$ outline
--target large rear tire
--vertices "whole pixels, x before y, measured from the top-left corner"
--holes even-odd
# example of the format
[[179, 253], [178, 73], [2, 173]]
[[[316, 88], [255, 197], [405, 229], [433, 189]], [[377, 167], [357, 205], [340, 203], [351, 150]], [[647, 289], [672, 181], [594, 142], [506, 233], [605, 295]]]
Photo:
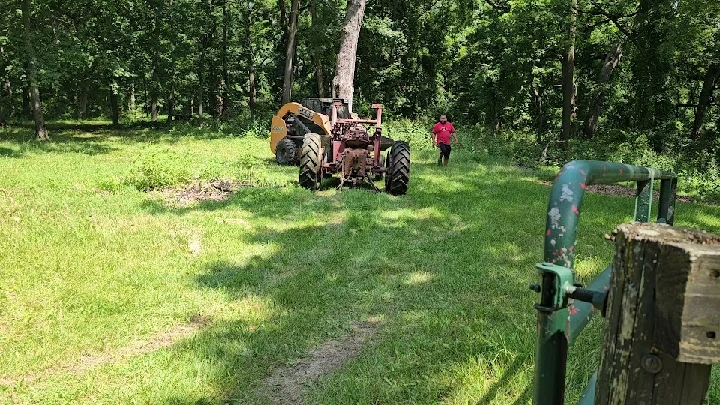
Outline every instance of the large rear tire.
[[314, 190], [318, 188], [321, 180], [321, 139], [319, 135], [314, 133], [310, 133], [305, 135], [301, 151], [299, 178], [299, 184], [304, 188]]
[[405, 195], [408, 189], [410, 170], [410, 149], [408, 144], [401, 141], [394, 143], [389, 153], [389, 159], [386, 159], [387, 170], [386, 177], [386, 191], [393, 195]]
[[297, 160], [297, 149], [294, 141], [288, 138], [284, 138], [280, 140], [276, 146], [276, 153], [275, 153], [277, 162], [281, 165], [288, 166], [296, 164]]

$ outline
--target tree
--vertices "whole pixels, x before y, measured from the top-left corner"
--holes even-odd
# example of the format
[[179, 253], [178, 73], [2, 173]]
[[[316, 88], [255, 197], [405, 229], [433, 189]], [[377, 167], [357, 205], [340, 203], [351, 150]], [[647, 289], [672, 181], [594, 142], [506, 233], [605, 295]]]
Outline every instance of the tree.
[[568, 34], [567, 45], [567, 51], [563, 60], [562, 69], [563, 110], [562, 111], [562, 142], [563, 147], [567, 148], [567, 143], [570, 139], [572, 135], [573, 123], [576, 113], [575, 99], [576, 97], [575, 74], [575, 48], [576, 34], [577, 12], [577, 0], [569, 0], [570, 10], [569, 21], [567, 25]]
[[[319, 41], [313, 41], [313, 56], [315, 68], [315, 75], [317, 82], [317, 86], [318, 96], [322, 98], [326, 96], [325, 91], [325, 87], [321, 53], [322, 52]], [[317, 0], [310, 0], [311, 25], [314, 30], [318, 30], [319, 26], [317, 7]]]
[[31, 21], [31, 4], [30, 0], [22, 0], [22, 8], [21, 8], [24, 30], [24, 41], [26, 57], [26, 73], [32, 105], [31, 104], [35, 126], [35, 134], [38, 140], [49, 140], [49, 135], [45, 125], [37, 79], [36, 61], [32, 38], [33, 34], [33, 27]]
[[341, 33], [340, 47], [337, 58], [336, 69], [336, 73], [333, 82], [333, 97], [342, 98], [348, 100], [348, 111], [353, 112], [354, 80], [357, 49], [360, 32], [364, 16], [366, 0], [348, 0], [345, 21], [343, 29]]
[[622, 45], [619, 41], [609, 50], [603, 64], [599, 79], [600, 83], [600, 87], [597, 91], [589, 108], [589, 111], [583, 126], [583, 134], [586, 139], [591, 139], [595, 134], [600, 113], [601, 114], [606, 94], [609, 90], [612, 72], [616, 68], [622, 57]]
[[285, 60], [282, 103], [285, 104], [291, 102], [293, 82], [293, 63], [295, 58], [296, 46], [296, 39], [298, 28], [299, 0], [292, 0], [291, 5], [289, 28], [287, 36]]

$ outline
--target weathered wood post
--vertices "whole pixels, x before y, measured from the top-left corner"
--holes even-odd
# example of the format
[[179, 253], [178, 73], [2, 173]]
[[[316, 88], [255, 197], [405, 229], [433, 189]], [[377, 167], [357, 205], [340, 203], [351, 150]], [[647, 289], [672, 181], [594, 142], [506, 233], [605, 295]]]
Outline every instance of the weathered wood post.
[[594, 405], [702, 405], [709, 386], [711, 364], [720, 362], [720, 237], [703, 232], [671, 227], [660, 224], [626, 224], [619, 227], [615, 234], [616, 251], [608, 301], [608, 319]]

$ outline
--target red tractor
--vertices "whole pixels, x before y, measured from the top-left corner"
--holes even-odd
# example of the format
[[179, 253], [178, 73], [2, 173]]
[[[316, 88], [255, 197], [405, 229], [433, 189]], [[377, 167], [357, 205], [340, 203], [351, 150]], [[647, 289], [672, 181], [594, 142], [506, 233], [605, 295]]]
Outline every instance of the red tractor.
[[[393, 195], [401, 195], [407, 193], [410, 169], [410, 149], [407, 143], [382, 136], [382, 105], [373, 103], [372, 108], [377, 110], [377, 118], [373, 120], [338, 118], [338, 109], [343, 105], [341, 101], [335, 101], [332, 106], [331, 135], [311, 133], [304, 135], [300, 158], [299, 182], [302, 187], [310, 189], [318, 189], [324, 177], [330, 177], [336, 173], [340, 174], [339, 189], [346, 185], [370, 184], [376, 191], [380, 191], [374, 182], [385, 178], [385, 190]], [[375, 130], [370, 133], [371, 126]], [[388, 149], [385, 155], [383, 160], [383, 153]]]

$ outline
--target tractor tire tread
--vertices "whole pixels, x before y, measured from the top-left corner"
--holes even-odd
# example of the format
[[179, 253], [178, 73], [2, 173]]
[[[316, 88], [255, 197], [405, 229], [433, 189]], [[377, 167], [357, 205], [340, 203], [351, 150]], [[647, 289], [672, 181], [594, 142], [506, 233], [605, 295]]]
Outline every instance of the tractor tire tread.
[[393, 195], [402, 195], [406, 194], [408, 189], [410, 176], [410, 149], [408, 144], [401, 141], [399, 141], [394, 143], [390, 152], [390, 166], [387, 174], [386, 175], [386, 191]]
[[[279, 164], [285, 166], [290, 166], [296, 164], [297, 160], [296, 155], [297, 155], [296, 146], [294, 141], [288, 138], [284, 138], [279, 141], [276, 147], [276, 159]], [[293, 153], [287, 153], [291, 151]]]
[[299, 177], [299, 183], [301, 187], [308, 189], [317, 189], [320, 183], [320, 173], [321, 163], [320, 158], [321, 140], [319, 135], [313, 133], [305, 135], [301, 151]]

